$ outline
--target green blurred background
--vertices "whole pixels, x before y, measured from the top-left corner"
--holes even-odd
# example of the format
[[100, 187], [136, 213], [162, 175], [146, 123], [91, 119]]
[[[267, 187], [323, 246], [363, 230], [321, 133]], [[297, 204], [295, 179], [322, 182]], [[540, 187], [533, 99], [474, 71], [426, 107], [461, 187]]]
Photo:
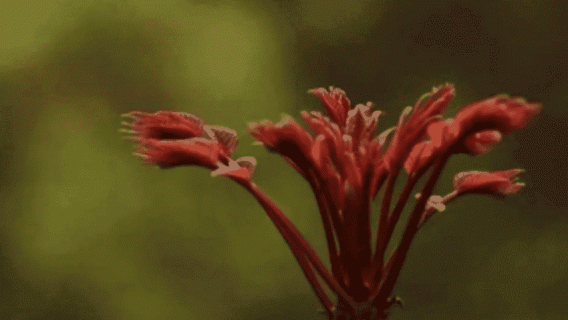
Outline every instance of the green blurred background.
[[0, 3], [0, 319], [323, 319], [319, 304], [284, 241], [251, 195], [228, 179], [211, 177], [206, 169], [189, 167], [161, 170], [141, 164], [132, 154], [132, 143], [119, 137], [120, 114], [135, 110], [153, 111], [171, 109], [194, 113], [209, 123], [235, 128], [241, 140], [235, 156], [255, 156], [259, 163], [254, 179], [285, 211], [325, 257], [323, 229], [310, 188], [282, 159], [255, 145], [246, 131], [247, 121], [280, 120], [283, 112], [300, 120], [299, 111], [323, 109], [305, 90], [332, 85], [344, 88], [353, 104], [371, 101], [387, 113], [380, 124], [382, 131], [395, 123], [401, 110], [437, 84], [454, 82], [457, 96], [446, 114], [453, 116], [459, 106], [502, 92], [544, 103], [543, 112], [528, 128], [505, 138], [490, 154], [476, 158], [459, 155], [451, 159], [436, 189], [440, 195], [451, 191], [451, 177], [459, 171], [525, 168], [522, 178], [528, 185], [517, 195], [502, 201], [480, 196], [460, 199], [430, 220], [416, 238], [394, 292], [406, 301], [406, 309], [393, 311], [393, 319], [568, 319], [568, 232], [567, 209], [568, 6], [565, 1], [437, 1], [433, 2], [296, 0], [290, 1], [154, 1], [7, 0]]

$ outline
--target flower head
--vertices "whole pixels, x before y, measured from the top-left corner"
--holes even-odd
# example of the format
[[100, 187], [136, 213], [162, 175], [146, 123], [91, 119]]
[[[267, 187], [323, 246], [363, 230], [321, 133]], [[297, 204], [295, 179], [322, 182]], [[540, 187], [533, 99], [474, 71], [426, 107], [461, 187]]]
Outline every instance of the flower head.
[[133, 123], [123, 122], [124, 126], [131, 127], [122, 131], [133, 135], [133, 140], [138, 142], [135, 154], [149, 164], [154, 164], [164, 168], [169, 168], [179, 166], [196, 165], [215, 170], [213, 175], [225, 175], [242, 182], [250, 179], [254, 170], [255, 161], [249, 157], [235, 161], [230, 157], [239, 142], [235, 131], [225, 127], [204, 125], [202, 120], [191, 114], [181, 112], [165, 111], [160, 111], [152, 114], [138, 111], [123, 115], [133, 119]]
[[[467, 194], [485, 194], [500, 198], [517, 192], [525, 185], [515, 180], [521, 169], [490, 172], [473, 171], [458, 173], [453, 180], [454, 191], [444, 196], [433, 195], [434, 188], [448, 158], [454, 154], [482, 155], [488, 153], [494, 145], [500, 143], [503, 136], [526, 126], [532, 117], [540, 112], [540, 105], [516, 98], [500, 95], [474, 103], [460, 110], [453, 119], [443, 119], [443, 113], [455, 95], [453, 85], [447, 84], [435, 88], [401, 113], [397, 126], [374, 136], [380, 113], [371, 102], [352, 106], [344, 91], [338, 88], [318, 88], [308, 91], [319, 99], [327, 113], [302, 111], [301, 116], [312, 132], [305, 129], [288, 115], [278, 124], [266, 120], [248, 125], [248, 132], [270, 151], [279, 154], [308, 181], [314, 192], [324, 226], [331, 268], [331, 274], [307, 241], [287, 217], [251, 180], [256, 162], [251, 156], [233, 160], [231, 156], [238, 143], [236, 132], [226, 127], [205, 125], [201, 119], [187, 113], [164, 111], [155, 113], [133, 112], [126, 115], [135, 121], [126, 124], [138, 143], [136, 154], [147, 162], [165, 168], [186, 165], [197, 165], [211, 169], [213, 176], [224, 175], [246, 187], [261, 204], [287, 242], [331, 319], [346, 318], [368, 318], [370, 314], [384, 314], [394, 302], [390, 296], [413, 238], [420, 227], [436, 212], [444, 211], [451, 200]], [[427, 172], [429, 173], [417, 196], [400, 241], [387, 262], [385, 251], [404, 208], [411, 200], [410, 195]], [[384, 184], [375, 247], [372, 246], [370, 216], [371, 204]], [[395, 199], [395, 183], [403, 168], [407, 173], [405, 185]], [[337, 306], [333, 304], [322, 287], [321, 280], [338, 296]]]

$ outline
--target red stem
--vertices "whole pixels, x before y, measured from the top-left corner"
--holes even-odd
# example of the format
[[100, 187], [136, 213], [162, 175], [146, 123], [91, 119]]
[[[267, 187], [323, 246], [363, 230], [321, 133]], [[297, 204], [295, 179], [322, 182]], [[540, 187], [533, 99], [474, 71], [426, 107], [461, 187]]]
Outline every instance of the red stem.
[[[250, 191], [264, 209], [290, 247], [294, 255], [305, 273], [312, 273], [310, 266], [306, 263], [308, 260], [331, 290], [354, 306], [355, 304], [351, 298], [346, 293], [322, 262], [313, 248], [290, 220], [272, 200], [253, 182], [242, 184]], [[308, 279], [321, 301], [325, 301], [324, 305], [328, 310], [328, 305], [329, 298], [324, 294], [326, 296], [319, 296], [324, 291], [317, 279], [307, 275]]]
[[381, 207], [381, 212], [378, 227], [375, 252], [373, 262], [373, 269], [375, 269], [377, 274], [382, 274], [383, 272], [384, 252], [389, 239], [386, 237], [386, 233], [387, 227], [389, 223], [390, 205], [395, 183], [399, 172], [401, 167], [398, 165], [390, 172], [392, 173], [389, 177], [386, 189], [383, 196]]
[[436, 183], [450, 154], [448, 151], [440, 157], [436, 164], [421, 193], [421, 195], [410, 217], [405, 231], [403, 235], [402, 239], [394, 253], [390, 259], [389, 263], [390, 267], [376, 293], [372, 294], [372, 299], [374, 299], [376, 294], [376, 301], [380, 302], [386, 300], [392, 291], [401, 270], [412, 240], [418, 229], [418, 225], [424, 212], [428, 200], [432, 193]]

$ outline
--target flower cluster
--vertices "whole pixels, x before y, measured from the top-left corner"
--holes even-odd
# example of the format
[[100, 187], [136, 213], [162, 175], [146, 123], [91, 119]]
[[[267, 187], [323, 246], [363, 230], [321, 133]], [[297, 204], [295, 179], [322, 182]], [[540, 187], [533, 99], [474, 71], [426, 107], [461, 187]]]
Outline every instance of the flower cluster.
[[[381, 111], [375, 111], [372, 103], [352, 105], [343, 90], [334, 87], [309, 90], [322, 102], [328, 116], [316, 111], [300, 113], [303, 119], [313, 132], [309, 132], [287, 115], [278, 125], [267, 120], [249, 124], [249, 132], [270, 151], [280, 155], [307, 180], [314, 192], [325, 231], [331, 270], [326, 267], [310, 244], [280, 209], [251, 179], [256, 162], [251, 156], [234, 160], [230, 157], [237, 144], [236, 132], [228, 128], [206, 125], [197, 117], [182, 112], [162, 111], [156, 113], [132, 112], [125, 115], [134, 120], [126, 131], [138, 142], [136, 154], [146, 162], [165, 168], [183, 165], [196, 165], [212, 169], [212, 175], [224, 175], [241, 184], [257, 199], [289, 245], [330, 319], [382, 319], [386, 317], [389, 307], [400, 301], [391, 295], [412, 240], [418, 230], [433, 213], [444, 210], [447, 203], [465, 194], [485, 194], [500, 198], [519, 191], [524, 184], [514, 181], [521, 169], [490, 172], [470, 171], [456, 174], [453, 183], [454, 190], [445, 196], [432, 195], [436, 183], [449, 156], [460, 153], [475, 155], [485, 154], [507, 134], [526, 126], [532, 117], [540, 112], [540, 105], [501, 95], [477, 102], [460, 110], [453, 119], [443, 119], [442, 115], [454, 96], [454, 88], [448, 84], [435, 88], [403, 111], [396, 126], [374, 136]], [[385, 251], [405, 205], [411, 201], [414, 205], [401, 240], [387, 261]], [[376, 239], [372, 239], [370, 221], [371, 205], [383, 188]], [[406, 182], [401, 192], [395, 198], [394, 185], [404, 168]], [[334, 303], [324, 289], [324, 285], [333, 291], [338, 299]], [[412, 201], [410, 196], [415, 187], [421, 190]], [[423, 175], [428, 175], [422, 187], [416, 185]]]

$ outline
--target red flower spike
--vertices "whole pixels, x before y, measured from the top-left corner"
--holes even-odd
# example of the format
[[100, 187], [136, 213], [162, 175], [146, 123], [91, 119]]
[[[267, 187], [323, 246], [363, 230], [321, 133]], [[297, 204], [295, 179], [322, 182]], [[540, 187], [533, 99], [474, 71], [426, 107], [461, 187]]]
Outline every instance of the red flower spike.
[[519, 169], [513, 169], [504, 171], [484, 172], [478, 171], [462, 172], [454, 176], [453, 185], [458, 194], [461, 195], [470, 193], [491, 195], [500, 198], [510, 194], [516, 193], [526, 184], [514, 181], [514, 177], [525, 170]]

